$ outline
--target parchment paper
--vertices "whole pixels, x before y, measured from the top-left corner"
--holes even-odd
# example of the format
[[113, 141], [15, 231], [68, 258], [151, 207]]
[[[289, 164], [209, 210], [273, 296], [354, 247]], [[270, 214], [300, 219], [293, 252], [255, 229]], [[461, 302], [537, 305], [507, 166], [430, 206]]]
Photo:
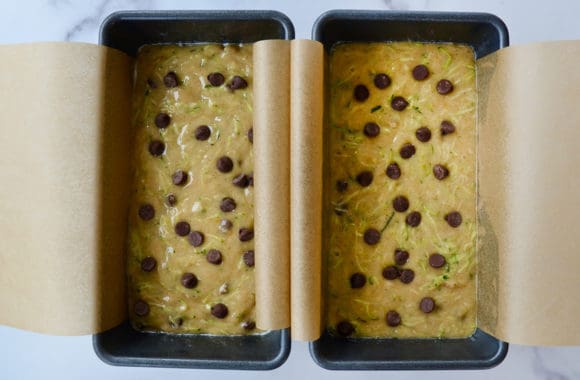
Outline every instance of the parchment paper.
[[[3, 101], [0, 126], [0, 323], [43, 333], [72, 335], [93, 333], [113, 327], [125, 319], [124, 248], [129, 181], [131, 61], [121, 53], [96, 45], [63, 43], [42, 43], [0, 47], [0, 94]], [[580, 345], [580, 332], [576, 320], [580, 312], [580, 302], [576, 294], [580, 286], [580, 226], [576, 216], [580, 206], [580, 106], [580, 72], [577, 68], [580, 41], [545, 43], [507, 48], [478, 61], [478, 192], [479, 196], [478, 279], [478, 327], [507, 342], [540, 345]], [[289, 314], [293, 340], [314, 340], [321, 334], [321, 301], [323, 46], [315, 41], [264, 41], [255, 45], [255, 130], [256, 156], [278, 159], [256, 159], [256, 280], [276, 287], [257, 286], [258, 327], [268, 329], [286, 328]]]
[[120, 323], [126, 315], [123, 253], [126, 221], [130, 120], [131, 63], [129, 58], [117, 51], [96, 45], [64, 43], [37, 43], [0, 47], [0, 97], [3, 103], [0, 115], [0, 262], [0, 323], [41, 333], [75, 335], [92, 333], [110, 328]]
[[322, 205], [323, 121], [323, 46], [319, 42], [307, 40], [293, 40], [291, 52], [291, 225], [291, 329], [293, 339], [305, 341], [317, 339], [320, 335], [322, 326], [321, 319], [321, 297]]
[[255, 180], [255, 248], [257, 260], [255, 265], [256, 283], [256, 303], [257, 327], [266, 330], [286, 328], [290, 326], [290, 41], [280, 40], [268, 40], [255, 43], [253, 48], [254, 76], [254, 141], [253, 145], [255, 160], [254, 168]]
[[580, 329], [577, 324], [580, 313], [580, 226], [578, 215], [580, 208], [580, 73], [578, 66], [580, 55], [580, 41], [561, 41], [506, 48], [478, 61], [479, 111], [478, 172], [479, 190], [479, 306], [478, 321], [480, 328], [503, 340], [514, 343], [534, 345], [580, 345]]

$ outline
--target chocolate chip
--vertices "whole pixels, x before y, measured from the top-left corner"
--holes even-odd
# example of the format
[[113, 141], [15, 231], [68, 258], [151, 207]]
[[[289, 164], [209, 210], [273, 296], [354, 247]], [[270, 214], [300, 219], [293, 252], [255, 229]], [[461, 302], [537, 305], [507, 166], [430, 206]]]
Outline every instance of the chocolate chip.
[[211, 133], [211, 132], [210, 128], [206, 125], [200, 125], [195, 129], [194, 134], [196, 139], [200, 141], [204, 141], [208, 139], [210, 137]]
[[253, 128], [250, 128], [247, 133], [247, 135], [249, 142], [253, 144]]
[[232, 228], [233, 224], [230, 220], [226, 219], [222, 219], [220, 222], [219, 227], [220, 231], [225, 232], [229, 231]]
[[412, 157], [416, 152], [416, 150], [415, 146], [409, 143], [406, 143], [401, 147], [399, 152], [401, 157], [404, 159], [408, 159]]
[[162, 141], [156, 140], [154, 140], [149, 143], [148, 149], [150, 154], [155, 157], [160, 156], [165, 152], [165, 145]]
[[435, 302], [433, 298], [429, 297], [424, 297], [420, 302], [420, 310], [427, 314], [432, 312], [434, 310], [435, 306]]
[[454, 211], [447, 214], [446, 214], [444, 218], [451, 227], [456, 228], [461, 225], [462, 221], [462, 217], [460, 213], [456, 211]]
[[365, 231], [364, 236], [363, 238], [366, 244], [371, 245], [375, 245], [379, 242], [381, 237], [381, 233], [377, 230], [373, 228], [370, 228]]
[[421, 214], [415, 210], [407, 215], [405, 220], [407, 225], [411, 226], [412, 227], [418, 227], [421, 222]]
[[253, 229], [247, 228], [240, 228], [238, 234], [239, 240], [243, 242], [246, 242], [252, 240], [254, 237], [254, 233]]
[[151, 78], [148, 78], [147, 81], [146, 80], [148, 86], [152, 89], [154, 89], [158, 87], [157, 82]]
[[196, 287], [198, 283], [198, 278], [192, 273], [187, 272], [189, 273], [184, 273], [181, 278], [181, 283], [185, 288], [192, 289]]
[[400, 96], [397, 96], [393, 98], [391, 102], [391, 106], [394, 110], [399, 111], [403, 111], [409, 104], [404, 98]]
[[207, 252], [206, 256], [206, 260], [210, 263], [216, 265], [218, 265], [222, 263], [222, 254], [219, 250], [215, 249], [211, 249]]
[[216, 165], [218, 170], [223, 173], [227, 173], [231, 171], [233, 168], [233, 163], [232, 159], [227, 156], [221, 156], [217, 161]]
[[405, 284], [408, 284], [412, 282], [415, 276], [415, 274], [413, 270], [409, 269], [403, 269], [400, 274], [400, 281]]
[[188, 236], [188, 240], [191, 245], [195, 247], [201, 246], [204, 242], [204, 235], [202, 232], [198, 231], [192, 231]]
[[403, 250], [397, 248], [394, 253], [394, 260], [397, 265], [402, 265], [406, 264], [409, 258], [409, 254], [407, 251]]
[[243, 253], [243, 260], [245, 264], [249, 267], [254, 267], [255, 263], [255, 255], [254, 250], [249, 250]]
[[369, 96], [369, 91], [365, 85], [359, 84], [354, 88], [354, 92], [353, 94], [356, 101], [362, 102], [366, 100]]
[[429, 75], [429, 71], [427, 67], [426, 66], [421, 64], [414, 67], [412, 71], [413, 78], [418, 81], [422, 81], [426, 79]]
[[142, 300], [137, 300], [134, 305], [134, 311], [137, 316], [143, 317], [149, 314], [150, 310], [148, 303]]
[[455, 128], [454, 124], [449, 121], [446, 120], [442, 122], [440, 126], [441, 135], [447, 135], [455, 132]]
[[356, 177], [357, 182], [362, 186], [365, 187], [369, 186], [372, 182], [373, 180], [373, 173], [370, 171], [364, 171], [359, 173]]
[[183, 236], [181, 237], [187, 236], [190, 232], [190, 225], [188, 222], [184, 221], [179, 221], [181, 222], [176, 223], [175, 227], [175, 231], [178, 236]]
[[166, 198], [167, 203], [169, 206], [173, 206], [177, 203], [177, 199], [175, 195], [173, 194], [168, 194]]
[[226, 212], [230, 212], [236, 209], [236, 203], [234, 199], [229, 197], [227, 197], [222, 199], [220, 206], [221, 211]]
[[247, 88], [248, 84], [246, 80], [239, 76], [234, 76], [231, 81], [227, 86], [229, 89], [234, 90], [242, 89]]
[[228, 314], [228, 310], [227, 306], [222, 303], [217, 303], [211, 307], [211, 314], [215, 317], [221, 319], [225, 318]]
[[254, 186], [254, 177], [253, 173], [250, 173], [248, 176], [248, 182], [249, 186]]
[[398, 312], [392, 310], [387, 312], [386, 317], [386, 322], [388, 326], [393, 327], [399, 326], [401, 322], [401, 318]]
[[442, 95], [446, 95], [452, 92], [454, 88], [452, 83], [448, 80], [446, 79], [442, 79], [437, 83], [436, 88], [438, 93]]
[[397, 267], [393, 266], [388, 266], [383, 269], [382, 274], [383, 277], [388, 280], [393, 280], [399, 277], [400, 275], [400, 273]]
[[429, 260], [429, 265], [434, 268], [439, 268], [443, 267], [446, 263], [446, 260], [444, 256], [438, 253], [434, 253], [429, 256], [428, 262]]
[[363, 130], [364, 134], [368, 137], [374, 137], [378, 136], [380, 132], [380, 128], [379, 125], [373, 122], [369, 122], [367, 123], [366, 123]]
[[348, 182], [345, 180], [337, 180], [336, 183], [336, 190], [341, 193], [345, 192], [347, 190], [348, 186]]
[[139, 207], [138, 214], [139, 216], [142, 220], [147, 221], [151, 220], [155, 216], [155, 212], [154, 207], [150, 204], [143, 204]]
[[392, 204], [395, 211], [400, 212], [405, 212], [409, 207], [409, 203], [408, 199], [404, 196], [398, 196], [393, 199]]
[[350, 322], [346, 321], [342, 321], [337, 324], [336, 329], [337, 333], [341, 336], [346, 337], [351, 335], [354, 331], [354, 327]]
[[173, 88], [178, 86], [179, 82], [178, 78], [175, 72], [171, 71], [166, 74], [163, 79], [164, 85], [168, 88]]
[[184, 185], [187, 182], [188, 178], [188, 174], [185, 172], [181, 170], [177, 170], [172, 176], [172, 180], [173, 184], [180, 186]]
[[366, 276], [363, 274], [358, 272], [351, 275], [350, 280], [350, 284], [351, 288], [355, 289], [356, 288], [362, 288], [366, 283]]
[[386, 173], [387, 176], [392, 179], [396, 179], [400, 178], [401, 174], [401, 170], [398, 164], [396, 163], [392, 163], [387, 166]]
[[424, 126], [417, 129], [415, 134], [417, 139], [421, 142], [428, 142], [431, 138], [432, 135], [430, 129], [427, 127]]
[[141, 262], [141, 269], [146, 272], [150, 272], [154, 270], [152, 269], [155, 269], [157, 263], [155, 258], [150, 256], [146, 256]]
[[435, 164], [433, 168], [433, 173], [436, 179], [441, 180], [445, 179], [449, 174], [449, 170], [444, 166], [439, 164]]
[[249, 320], [247, 321], [242, 322], [241, 327], [245, 330], [250, 331], [255, 329], [256, 327], [256, 325], [254, 321]]
[[249, 179], [247, 175], [243, 174], [238, 174], [232, 181], [233, 185], [237, 186], [238, 187], [245, 188], [249, 186]]
[[380, 89], [384, 89], [390, 86], [391, 82], [391, 78], [386, 74], [382, 73], [380, 73], [374, 76], [374, 83], [376, 87]]
[[225, 82], [225, 78], [224, 77], [221, 73], [217, 72], [212, 72], [214, 73], [210, 73], [207, 77], [208, 80], [211, 85], [212, 86], [216, 87], [220, 86]]
[[156, 115], [154, 122], [157, 127], [161, 129], [165, 128], [169, 125], [171, 121], [171, 117], [166, 113], [160, 113]]

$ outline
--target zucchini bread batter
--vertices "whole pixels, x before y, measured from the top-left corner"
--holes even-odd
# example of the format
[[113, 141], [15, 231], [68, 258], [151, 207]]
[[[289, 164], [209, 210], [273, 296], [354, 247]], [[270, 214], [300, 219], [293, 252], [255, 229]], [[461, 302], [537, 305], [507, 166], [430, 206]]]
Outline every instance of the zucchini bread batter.
[[417, 338], [433, 337], [446, 338], [471, 336], [476, 324], [475, 249], [476, 242], [475, 123], [476, 94], [474, 54], [470, 46], [397, 42], [393, 43], [347, 43], [334, 46], [330, 58], [328, 132], [329, 176], [326, 189], [327, 314], [327, 326], [331, 333], [343, 336]]
[[134, 156], [134, 189], [130, 211], [127, 271], [128, 275], [130, 320], [136, 329], [185, 333], [242, 334], [255, 332], [254, 311], [253, 191], [252, 118], [252, 45], [202, 45], [180, 46], [143, 46], [138, 55], [135, 73], [134, 100], [135, 151]]

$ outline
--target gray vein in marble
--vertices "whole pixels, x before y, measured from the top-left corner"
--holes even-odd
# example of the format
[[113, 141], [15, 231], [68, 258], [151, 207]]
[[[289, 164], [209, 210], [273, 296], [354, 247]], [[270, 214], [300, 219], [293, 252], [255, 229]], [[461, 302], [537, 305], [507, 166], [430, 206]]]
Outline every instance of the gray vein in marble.
[[72, 28], [68, 30], [65, 36], [65, 41], [71, 41], [77, 33], [81, 32], [85, 28], [88, 26], [93, 26], [101, 20], [104, 15], [105, 11], [112, 0], [103, 0], [98, 6], [95, 11], [95, 12], [90, 15], [85, 17], [75, 24]]
[[71, 4], [71, 1], [69, 0], [49, 0], [48, 3], [51, 7], [57, 8], [61, 6], [66, 6]]
[[386, 7], [391, 10], [408, 10], [411, 8], [409, 3], [407, 2], [409, 1], [401, 0], [383, 0]]
[[571, 379], [567, 376], [554, 370], [549, 368], [545, 365], [544, 360], [541, 354], [539, 347], [532, 347], [533, 357], [534, 355], [533, 364], [534, 373], [540, 376], [539, 378], [546, 380], [569, 380]]
[[[94, 28], [98, 28], [103, 19], [111, 12], [118, 9], [133, 9], [138, 8], [143, 9], [147, 9], [151, 7], [151, 1], [133, 0], [135, 1], [124, 1], [102, 0], [93, 10], [89, 10], [89, 14], [73, 25], [67, 32], [64, 38], [66, 41], [70, 41], [76, 38], [80, 34], [88, 29]], [[70, 6], [72, 5], [69, 0], [50, 0], [48, 4], [56, 8], [63, 6]]]

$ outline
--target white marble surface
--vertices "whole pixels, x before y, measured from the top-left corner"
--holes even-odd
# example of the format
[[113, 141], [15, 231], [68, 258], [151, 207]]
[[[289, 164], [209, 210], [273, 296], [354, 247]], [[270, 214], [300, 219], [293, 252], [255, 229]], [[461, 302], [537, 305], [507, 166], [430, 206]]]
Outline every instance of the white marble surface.
[[[328, 9], [386, 9], [464, 11], [486, 11], [500, 16], [509, 27], [511, 45], [537, 41], [563, 39], [580, 39], [580, 24], [578, 18], [580, 2], [572, 0], [533, 1], [499, 0], [437, 0], [384, 0], [336, 0], [330, 1], [294, 0], [271, 2], [262, 0], [246, 1], [135, 1], [106, 0], [96, 1], [48, 0], [44, 1], [7, 1], [0, 2], [0, 43], [12, 43], [54, 40], [97, 42], [99, 25], [106, 16], [116, 10], [145, 9], [277, 9], [287, 14], [295, 24], [297, 38], [309, 38], [312, 25], [317, 16]], [[471, 379], [535, 379], [556, 380], [580, 379], [580, 347], [539, 348], [511, 345], [507, 359], [499, 366], [488, 371], [380, 372], [330, 372], [318, 368], [310, 358], [306, 344], [294, 342], [289, 359], [282, 367], [271, 372], [214, 371], [111, 367], [101, 362], [93, 352], [90, 337], [51, 337], [0, 326], [0, 379], [58, 378], [63, 379], [185, 379], [211, 377], [215, 379], [264, 379], [272, 377], [287, 379], [298, 377], [324, 379], [363, 378], [417, 379], [428, 378], [436, 380]]]

